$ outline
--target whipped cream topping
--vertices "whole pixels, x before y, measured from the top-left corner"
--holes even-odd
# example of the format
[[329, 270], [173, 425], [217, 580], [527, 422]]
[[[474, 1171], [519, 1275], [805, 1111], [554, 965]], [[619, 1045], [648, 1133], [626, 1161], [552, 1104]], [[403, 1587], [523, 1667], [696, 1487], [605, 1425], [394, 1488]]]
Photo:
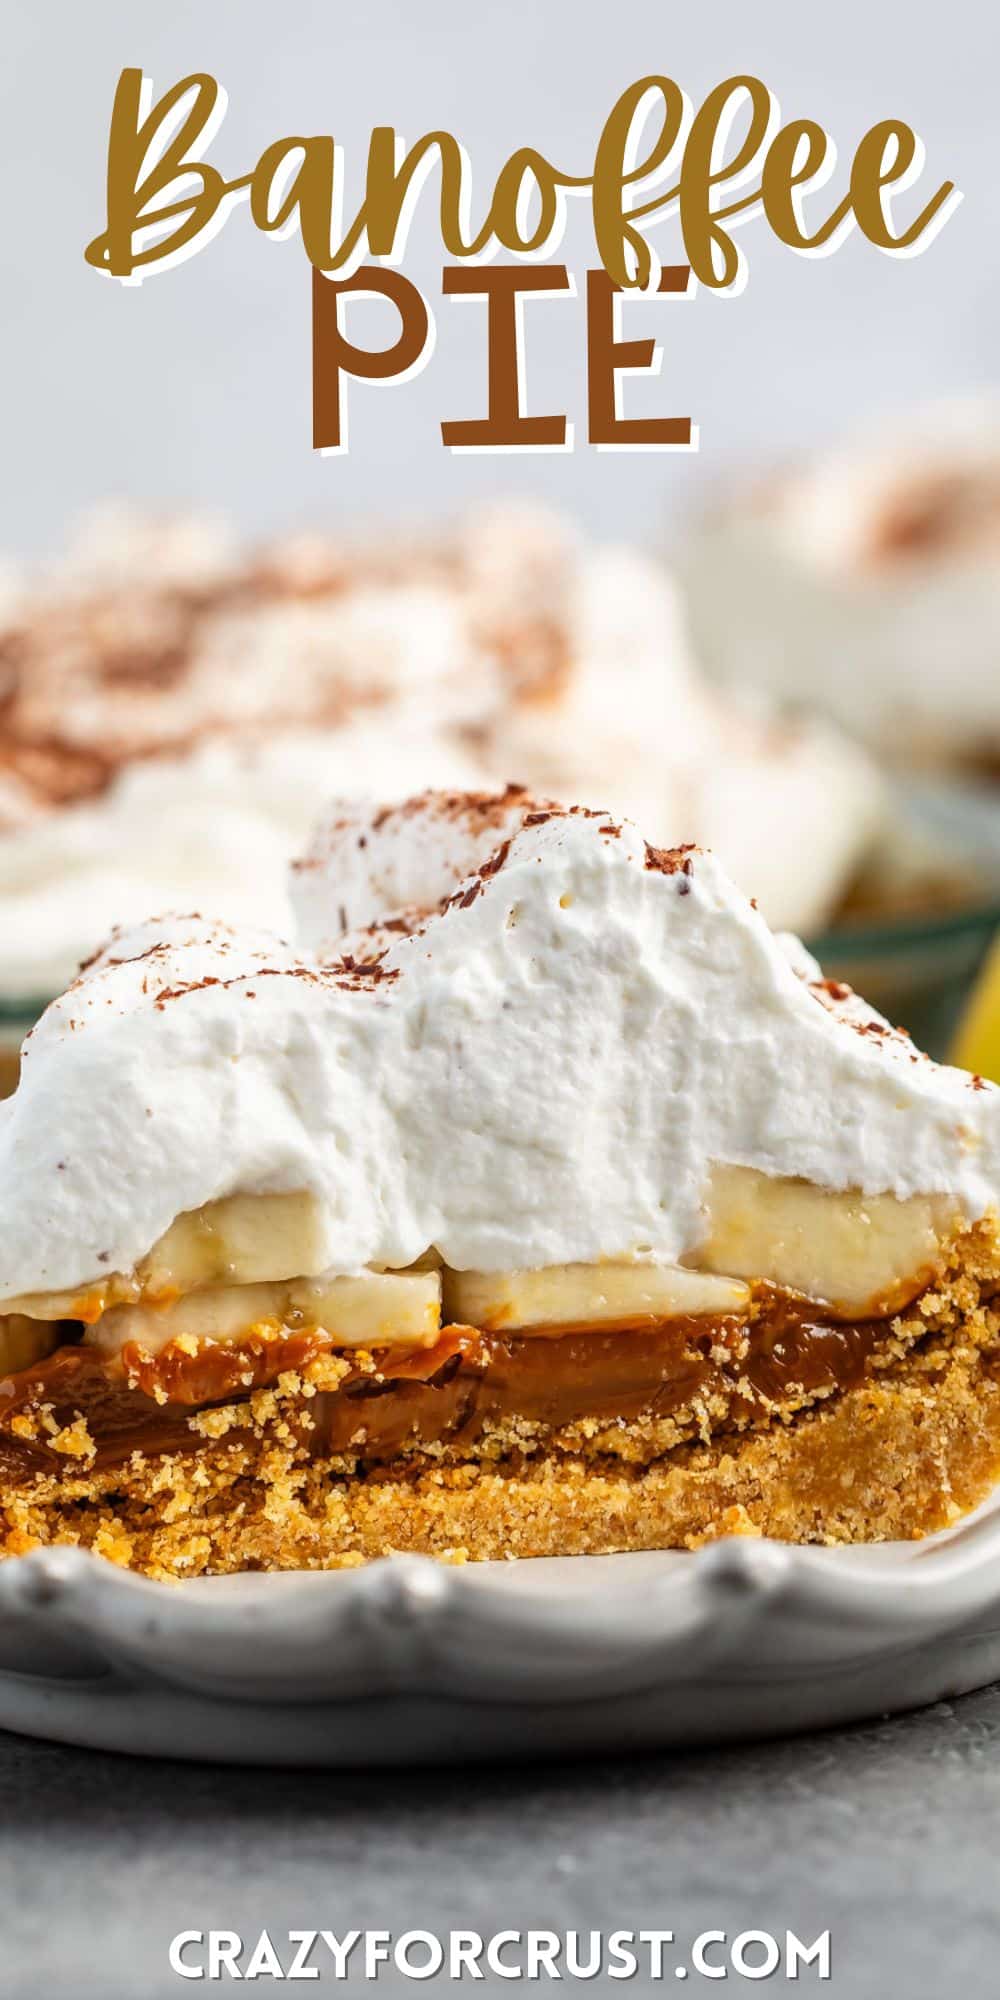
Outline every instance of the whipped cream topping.
[[377, 799], [432, 785], [479, 786], [515, 778], [574, 799], [604, 798], [665, 844], [683, 837], [714, 847], [775, 924], [811, 929], [822, 923], [876, 836], [883, 794], [871, 764], [831, 730], [748, 711], [710, 693], [692, 667], [676, 591], [658, 564], [630, 549], [586, 549], [558, 516], [522, 504], [473, 513], [453, 539], [337, 541], [328, 535], [294, 536], [250, 556], [236, 552], [218, 525], [193, 519], [151, 521], [112, 508], [85, 525], [64, 564], [12, 605], [0, 647], [0, 999], [28, 1004], [58, 989], [111, 926], [172, 903], [285, 928], [284, 868], [325, 800], [336, 792]]
[[291, 894], [298, 940], [322, 959], [338, 959], [354, 950], [370, 956], [374, 933], [413, 932], [452, 897], [474, 900], [479, 891], [481, 868], [503, 852], [514, 834], [557, 815], [568, 817], [566, 808], [531, 799], [525, 788], [511, 784], [501, 793], [430, 791], [368, 813], [347, 802], [318, 827], [305, 855], [292, 864]]
[[193, 655], [183, 699], [218, 724], [225, 718], [230, 728], [283, 711], [310, 716], [347, 704], [372, 702], [413, 706], [424, 722], [478, 716], [497, 701], [497, 673], [471, 632], [466, 611], [454, 592], [430, 582], [404, 582], [390, 589], [367, 584], [331, 597], [245, 608], [214, 620]]
[[131, 922], [164, 905], [195, 906], [221, 918], [287, 927], [286, 870], [326, 798], [346, 792], [377, 799], [432, 785], [478, 785], [487, 769], [461, 730], [498, 702], [496, 663], [475, 629], [471, 606], [442, 557], [416, 547], [392, 550], [392, 559], [333, 545], [329, 537], [239, 557], [219, 529], [196, 518], [157, 521], [106, 508], [84, 524], [66, 560], [31, 591], [11, 598], [0, 649], [0, 1000], [28, 1006], [61, 988], [114, 922]]
[[895, 563], [996, 561], [1000, 555], [1000, 409], [980, 401], [958, 401], [913, 414], [906, 428], [887, 428], [867, 438], [828, 451], [764, 491], [762, 508], [790, 549], [825, 569], [874, 568]]
[[[455, 1269], [496, 1270], [627, 1257], [679, 1260], [699, 1243], [710, 1170], [719, 1161], [865, 1193], [950, 1195], [972, 1216], [995, 1204], [1000, 1183], [1000, 1090], [931, 1063], [844, 990], [809, 981], [710, 855], [649, 848], [633, 824], [508, 794], [429, 796], [388, 812], [339, 807], [296, 878], [305, 948], [297, 954], [268, 935], [173, 917], [115, 937], [28, 1037], [19, 1091], [0, 1110], [0, 1296], [79, 1286], [137, 1263], [180, 1213], [234, 1193], [311, 1191], [319, 1201], [328, 1270], [407, 1266], [433, 1245]], [[377, 926], [376, 949], [336, 947], [344, 898], [347, 919]], [[408, 912], [395, 930], [385, 896], [403, 897]]]
[[282, 934], [291, 930], [287, 858], [307, 840], [320, 804], [331, 794], [400, 795], [428, 782], [451, 788], [482, 783], [483, 771], [472, 753], [442, 735], [362, 714], [339, 729], [287, 730], [275, 735], [209, 739], [184, 756], [153, 757], [124, 767], [102, 797], [37, 817], [0, 841], [0, 994], [6, 1000], [33, 1002], [61, 989], [115, 920], [123, 926], [141, 922], [151, 910], [181, 903], [231, 922], [263, 925]]
[[512, 773], [534, 787], [576, 799], [604, 799], [615, 811], [637, 819], [651, 839], [666, 846], [680, 838], [710, 848], [777, 927], [818, 930], [882, 834], [886, 811], [885, 785], [870, 758], [845, 735], [817, 719], [781, 716], [765, 701], [751, 701], [743, 688], [724, 699], [694, 669], [677, 585], [659, 566], [632, 549], [608, 548], [592, 554], [574, 601], [571, 644], [572, 671], [556, 689], [504, 710], [482, 748], [497, 779]]
[[1000, 749], [1000, 691], [996, 637], [1000, 622], [1000, 407], [972, 401], [915, 413], [907, 424], [816, 455], [753, 491], [738, 494], [690, 539], [681, 570], [694, 635], [703, 660], [733, 686], [756, 685], [782, 700], [807, 701], [901, 764], [995, 760]]
[[224, 517], [213, 513], [144, 513], [120, 501], [108, 500], [91, 507], [74, 527], [64, 559], [49, 569], [49, 584], [58, 592], [76, 588], [88, 598], [98, 591], [122, 588], [132, 591], [140, 578], [147, 588], [175, 588], [187, 593], [214, 592], [228, 583], [237, 573], [239, 558], [236, 538]]

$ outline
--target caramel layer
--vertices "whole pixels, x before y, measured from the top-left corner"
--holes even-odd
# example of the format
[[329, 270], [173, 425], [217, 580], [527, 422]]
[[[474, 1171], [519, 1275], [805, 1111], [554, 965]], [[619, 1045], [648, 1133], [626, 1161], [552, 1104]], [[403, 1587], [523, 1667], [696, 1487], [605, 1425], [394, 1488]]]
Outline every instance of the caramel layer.
[[566, 1334], [554, 1338], [479, 1333], [473, 1328], [449, 1327], [435, 1346], [424, 1350], [383, 1350], [369, 1358], [336, 1348], [330, 1336], [319, 1331], [256, 1334], [233, 1346], [204, 1343], [193, 1356], [174, 1345], [153, 1359], [129, 1348], [112, 1360], [82, 1346], [63, 1347], [45, 1361], [0, 1381], [0, 1475], [18, 1480], [66, 1458], [65, 1434], [84, 1419], [88, 1465], [112, 1468], [138, 1450], [149, 1456], [199, 1450], [206, 1440], [191, 1425], [191, 1411], [247, 1401], [252, 1392], [292, 1370], [308, 1377], [322, 1357], [336, 1356], [344, 1372], [331, 1388], [328, 1365], [315, 1392], [303, 1399], [303, 1441], [317, 1458], [352, 1453], [366, 1462], [386, 1462], [410, 1446], [471, 1444], [490, 1426], [517, 1419], [553, 1430], [589, 1418], [605, 1423], [667, 1416], [695, 1402], [723, 1397], [729, 1423], [753, 1423], [784, 1402], [796, 1404], [850, 1388], [863, 1377], [869, 1356], [887, 1333], [887, 1321], [827, 1322], [810, 1303], [765, 1289], [757, 1296], [754, 1319], [676, 1319], [651, 1328]]

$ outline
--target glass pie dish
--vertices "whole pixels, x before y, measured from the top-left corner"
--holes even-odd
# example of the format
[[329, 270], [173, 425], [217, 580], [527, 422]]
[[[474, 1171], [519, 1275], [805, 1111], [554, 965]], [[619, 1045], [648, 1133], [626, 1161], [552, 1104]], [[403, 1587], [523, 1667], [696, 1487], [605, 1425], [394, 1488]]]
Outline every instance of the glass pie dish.
[[891, 832], [882, 853], [849, 897], [834, 923], [806, 941], [827, 976], [852, 986], [891, 1021], [906, 1028], [918, 1046], [939, 1061], [947, 1059], [966, 1002], [994, 937], [1000, 930], [1000, 789], [942, 781], [897, 788], [893, 801]]

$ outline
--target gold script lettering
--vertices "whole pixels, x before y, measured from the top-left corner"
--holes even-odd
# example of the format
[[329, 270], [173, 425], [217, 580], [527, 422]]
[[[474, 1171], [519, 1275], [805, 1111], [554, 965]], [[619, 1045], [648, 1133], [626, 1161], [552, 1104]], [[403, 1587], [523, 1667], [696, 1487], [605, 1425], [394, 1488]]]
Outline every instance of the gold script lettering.
[[[116, 89], [108, 147], [106, 229], [85, 248], [87, 262], [120, 279], [177, 261], [210, 241], [236, 199], [249, 194], [253, 223], [272, 235], [299, 224], [306, 253], [317, 271], [348, 274], [363, 254], [397, 262], [415, 204], [436, 162], [440, 168], [439, 229], [445, 252], [453, 259], [482, 258], [498, 248], [538, 259], [559, 240], [568, 192], [591, 192], [594, 233], [603, 267], [615, 286], [655, 290], [659, 266], [645, 235], [649, 224], [677, 209], [688, 262], [699, 281], [714, 289], [736, 286], [746, 266], [726, 225], [761, 208], [778, 238], [799, 252], [834, 246], [853, 221], [880, 250], [912, 254], [938, 232], [958, 191], [945, 181], [906, 228], [893, 229], [890, 194], [914, 183], [923, 167], [923, 146], [909, 126], [897, 119], [879, 122], [859, 141], [845, 193], [810, 233], [804, 226], [800, 199], [805, 186], [821, 184], [832, 149], [822, 126], [802, 118], [778, 130], [778, 105], [762, 80], [749, 75], [729, 78], [710, 92], [693, 119], [681, 87], [671, 77], [647, 76], [623, 92], [601, 131], [590, 176], [566, 175], [531, 147], [516, 148], [498, 174], [481, 226], [471, 224], [471, 165], [463, 146], [447, 132], [428, 133], [407, 151], [393, 127], [376, 127], [371, 134], [363, 200], [346, 229], [341, 218], [341, 151], [330, 136], [281, 139], [265, 149], [252, 172], [228, 180], [192, 149], [206, 150], [225, 110], [225, 97], [212, 76], [198, 72], [180, 81], [147, 109], [148, 93], [141, 71], [126, 69]], [[651, 108], [662, 112], [656, 137], [642, 160], [636, 159]], [[650, 194], [676, 156], [679, 160], [673, 186]], [[726, 151], [744, 103], [749, 111], [742, 137]], [[647, 200], [630, 203], [645, 185]]]

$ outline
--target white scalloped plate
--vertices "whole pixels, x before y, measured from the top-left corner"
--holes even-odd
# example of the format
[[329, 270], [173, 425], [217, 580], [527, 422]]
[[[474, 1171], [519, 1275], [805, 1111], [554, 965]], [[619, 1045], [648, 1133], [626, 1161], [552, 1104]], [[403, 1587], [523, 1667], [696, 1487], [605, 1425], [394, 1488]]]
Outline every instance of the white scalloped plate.
[[172, 1587], [149, 1583], [71, 1548], [45, 1551], [0, 1565], [0, 1726], [23, 1733], [137, 1754], [223, 1761], [352, 1767], [611, 1752], [769, 1735], [861, 1719], [960, 1694], [1000, 1677], [1000, 1503], [996, 1499], [956, 1530], [923, 1543], [840, 1550], [799, 1549], [766, 1541], [732, 1540], [691, 1555], [671, 1553], [448, 1567], [407, 1556], [340, 1573], [221, 1578]]

